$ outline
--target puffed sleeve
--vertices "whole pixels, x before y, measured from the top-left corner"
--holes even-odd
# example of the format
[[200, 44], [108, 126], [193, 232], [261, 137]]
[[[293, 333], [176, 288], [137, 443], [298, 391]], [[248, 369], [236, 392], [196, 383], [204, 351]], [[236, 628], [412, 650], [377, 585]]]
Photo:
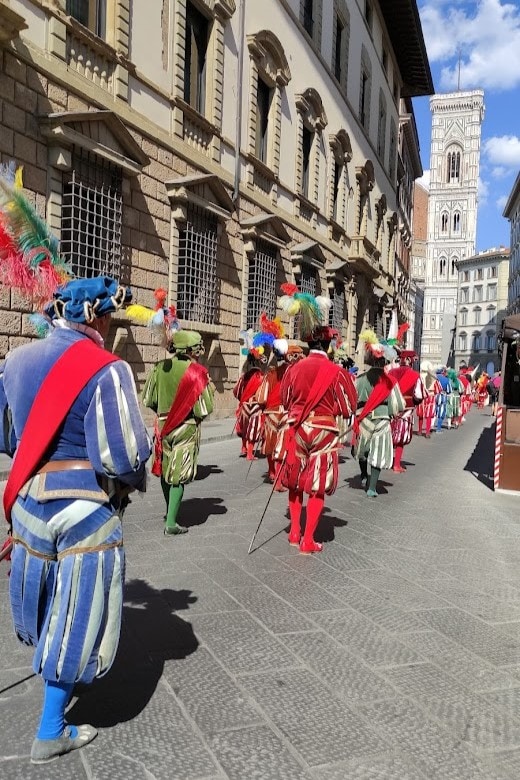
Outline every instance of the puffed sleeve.
[[389, 396], [388, 401], [388, 411], [391, 418], [396, 416], [406, 409], [406, 402], [403, 396], [398, 384], [395, 384]]
[[143, 403], [146, 407], [151, 409], [156, 412], [158, 408], [158, 399], [157, 376], [158, 367], [156, 364], [150, 373], [145, 383], [143, 391]]
[[212, 413], [213, 409], [214, 390], [214, 386], [211, 381], [210, 381], [197, 400], [193, 411], [195, 418], [203, 419], [207, 416]]
[[151, 442], [140, 412], [134, 380], [129, 365], [122, 360], [112, 364], [100, 373], [96, 388], [85, 417], [85, 431], [88, 456], [96, 472], [119, 480], [124, 483], [141, 489], [145, 474], [145, 465], [151, 453]]
[[357, 390], [350, 374], [341, 368], [336, 383], [336, 403], [337, 407], [335, 411], [335, 415], [348, 419], [353, 414], [357, 407]]

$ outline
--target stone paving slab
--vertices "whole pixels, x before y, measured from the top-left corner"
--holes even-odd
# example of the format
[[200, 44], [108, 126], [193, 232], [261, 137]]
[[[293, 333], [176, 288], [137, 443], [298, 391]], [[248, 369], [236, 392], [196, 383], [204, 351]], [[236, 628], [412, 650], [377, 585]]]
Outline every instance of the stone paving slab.
[[492, 493], [486, 485], [493, 454], [480, 449], [493, 418], [473, 411], [464, 427], [427, 441], [415, 436], [405, 455], [406, 475], [384, 474], [381, 496], [369, 501], [359, 487], [357, 468], [347, 452], [342, 458], [338, 491], [329, 498], [319, 532], [326, 546], [321, 556], [302, 556], [287, 544], [287, 494], [274, 494], [251, 556], [246, 550], [270, 491], [261, 458], [251, 469], [238, 455], [238, 440], [208, 440], [229, 435], [229, 421], [212, 425], [201, 451], [199, 478], [187, 487], [181, 519], [191, 530], [183, 538], [162, 536], [163, 499], [156, 479], [145, 496], [132, 498], [124, 522], [128, 566], [121, 642], [113, 669], [93, 686], [76, 690], [69, 715], [72, 722], [93, 722], [101, 731], [92, 745], [42, 768], [29, 764], [28, 756], [40, 709], [41, 681], [31, 673], [32, 652], [14, 639], [7, 602], [7, 565], [0, 566], [0, 778], [10, 780], [287, 780], [515, 780], [520, 776], [520, 525], [517, 496]]

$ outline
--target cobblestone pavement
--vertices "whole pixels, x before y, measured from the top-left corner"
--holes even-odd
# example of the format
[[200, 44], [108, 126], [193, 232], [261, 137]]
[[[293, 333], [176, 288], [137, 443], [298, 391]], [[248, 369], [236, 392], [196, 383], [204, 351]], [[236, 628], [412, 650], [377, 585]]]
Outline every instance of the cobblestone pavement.
[[28, 755], [40, 707], [41, 681], [31, 676], [31, 652], [16, 642], [10, 625], [5, 564], [0, 571], [0, 776], [5, 780], [118, 780], [251, 780], [425, 780], [500, 780], [520, 777], [520, 531], [517, 497], [490, 491], [493, 442], [492, 417], [474, 410], [463, 429], [415, 439], [404, 454], [408, 469], [404, 476], [385, 472], [380, 497], [369, 500], [360, 489], [356, 466], [345, 451], [338, 491], [328, 501], [320, 532], [326, 547], [321, 555], [303, 557], [286, 543], [286, 494], [274, 494], [257, 540], [259, 548], [248, 557], [247, 547], [271, 488], [263, 481], [264, 461], [254, 463], [246, 480], [247, 464], [238, 457], [238, 440], [209, 443], [202, 448], [199, 479], [187, 488], [182, 518], [191, 530], [185, 537], [162, 536], [163, 505], [156, 479], [146, 497], [133, 499], [125, 518], [128, 570], [122, 639], [116, 664], [108, 676], [81, 692], [70, 710], [70, 722], [91, 722], [100, 728], [99, 738], [88, 747], [43, 767], [31, 766]]

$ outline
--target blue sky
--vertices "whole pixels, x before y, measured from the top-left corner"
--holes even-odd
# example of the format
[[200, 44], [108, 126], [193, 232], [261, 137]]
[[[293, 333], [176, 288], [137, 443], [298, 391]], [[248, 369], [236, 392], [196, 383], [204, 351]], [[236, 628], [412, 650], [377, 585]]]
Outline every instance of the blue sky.
[[[510, 243], [509, 222], [502, 215], [505, 204], [520, 168], [520, 1], [508, 2], [501, 0], [419, 0], [419, 10], [436, 93], [457, 91], [459, 51], [461, 60], [460, 73], [460, 85], [463, 90], [484, 89], [485, 114], [482, 129], [478, 220], [477, 225], [477, 251]], [[429, 176], [431, 117], [428, 97], [413, 100], [419, 136], [425, 183]]]

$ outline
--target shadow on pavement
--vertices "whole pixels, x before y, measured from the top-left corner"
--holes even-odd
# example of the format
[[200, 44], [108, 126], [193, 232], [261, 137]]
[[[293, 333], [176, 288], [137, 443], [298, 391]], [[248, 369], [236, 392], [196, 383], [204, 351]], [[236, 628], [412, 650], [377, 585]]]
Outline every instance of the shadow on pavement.
[[334, 528], [347, 526], [349, 522], [329, 514], [332, 511], [325, 506], [317, 528], [314, 534], [315, 541], [322, 543], [330, 542], [334, 540], [335, 537]]
[[220, 474], [224, 471], [215, 464], [210, 464], [208, 465], [198, 465], [197, 469], [197, 473], [195, 477], [195, 481], [203, 480], [210, 476], [214, 474]]
[[228, 513], [226, 508], [223, 504], [223, 498], [191, 498], [182, 501], [179, 517], [179, 522], [186, 527], [190, 527], [204, 524], [210, 516]]
[[496, 426], [494, 423], [491, 427], [484, 428], [470, 457], [465, 465], [464, 470], [470, 472], [483, 484], [492, 491], [495, 484], [493, 478], [494, 464], [495, 430]]
[[100, 728], [109, 727], [134, 719], [143, 711], [152, 697], [161, 678], [166, 661], [185, 658], [195, 652], [199, 645], [190, 623], [179, 617], [175, 612], [188, 609], [197, 599], [190, 590], [155, 589], [143, 580], [133, 580], [126, 585], [121, 638], [114, 665], [106, 677], [95, 681], [91, 686], [77, 686], [74, 694], [81, 696], [67, 714], [67, 719], [72, 723], [90, 723]]

